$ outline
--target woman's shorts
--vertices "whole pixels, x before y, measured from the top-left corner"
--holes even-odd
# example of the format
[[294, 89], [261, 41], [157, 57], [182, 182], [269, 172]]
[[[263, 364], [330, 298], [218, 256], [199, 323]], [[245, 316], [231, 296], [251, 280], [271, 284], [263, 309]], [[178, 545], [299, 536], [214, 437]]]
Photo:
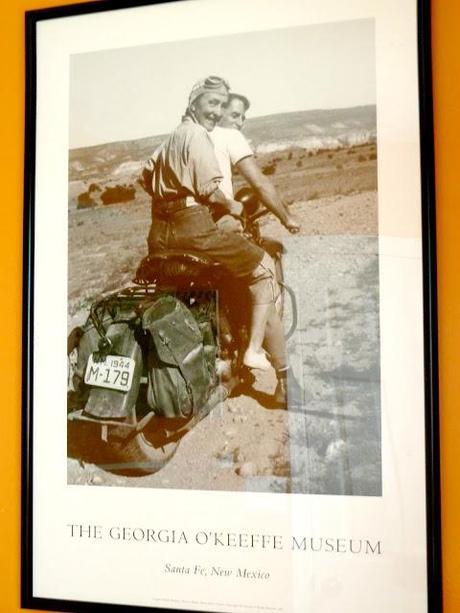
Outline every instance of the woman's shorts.
[[170, 250], [181, 250], [204, 255], [212, 261], [220, 263], [231, 273], [237, 277], [251, 276], [262, 260], [266, 252], [262, 249], [248, 240], [241, 234], [219, 230], [214, 222], [208, 209], [203, 204], [182, 209], [171, 214], [152, 215], [152, 224], [148, 238], [149, 253], [153, 253]]

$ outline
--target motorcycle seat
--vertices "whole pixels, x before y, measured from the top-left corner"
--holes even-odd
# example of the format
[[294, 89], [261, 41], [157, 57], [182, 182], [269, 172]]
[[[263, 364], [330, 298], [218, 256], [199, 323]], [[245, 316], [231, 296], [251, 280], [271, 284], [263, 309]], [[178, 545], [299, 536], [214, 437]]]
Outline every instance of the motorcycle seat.
[[190, 281], [199, 279], [208, 280], [214, 277], [216, 273], [222, 269], [222, 265], [210, 259], [201, 253], [178, 251], [180, 250], [169, 250], [152, 254], [143, 258], [136, 272], [135, 282], [139, 283], [165, 281], [173, 281], [178, 285], [188, 285]]
[[198, 252], [174, 250], [167, 250], [167, 251], [150, 254], [143, 259], [141, 263], [146, 262], [152, 263], [173, 260], [183, 260], [184, 262], [217, 268], [222, 266], [217, 262], [213, 261], [203, 254]]

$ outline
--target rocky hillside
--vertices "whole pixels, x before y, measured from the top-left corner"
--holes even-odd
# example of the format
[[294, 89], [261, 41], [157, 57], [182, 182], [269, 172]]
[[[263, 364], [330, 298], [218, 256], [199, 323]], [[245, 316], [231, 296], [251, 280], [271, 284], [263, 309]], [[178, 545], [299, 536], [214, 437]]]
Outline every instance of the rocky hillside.
[[[376, 106], [364, 106], [345, 109], [315, 110], [271, 115], [247, 119], [244, 132], [256, 151], [262, 153], [286, 149], [295, 146], [310, 150], [332, 149], [348, 146], [374, 142], [376, 138]], [[102, 177], [111, 178], [133, 174], [139, 167], [140, 163], [149, 156], [166, 135], [157, 135], [141, 139], [103, 144], [95, 146], [69, 150], [69, 181], [87, 181]]]

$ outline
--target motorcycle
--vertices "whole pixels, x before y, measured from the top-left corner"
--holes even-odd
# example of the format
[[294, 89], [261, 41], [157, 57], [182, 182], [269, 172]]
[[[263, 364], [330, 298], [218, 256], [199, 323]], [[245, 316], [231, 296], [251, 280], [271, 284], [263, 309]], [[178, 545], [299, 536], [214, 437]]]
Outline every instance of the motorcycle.
[[[242, 348], [246, 347], [248, 335], [249, 292], [220, 265], [200, 254], [171, 250], [146, 256], [140, 263], [131, 286], [104, 296], [93, 303], [86, 325], [73, 329], [68, 338], [68, 355], [74, 356], [68, 395], [68, 455], [97, 464], [106, 470], [123, 475], [143, 475], [156, 472], [170, 460], [184, 436], [216, 406], [241, 386], [250, 382], [250, 373], [242, 364]], [[235, 195], [243, 204], [241, 219], [244, 235], [267, 251], [274, 259], [283, 298], [289, 295], [291, 304], [291, 321], [286, 336], [291, 336], [298, 322], [295, 294], [283, 281], [281, 260], [284, 246], [278, 241], [262, 237], [259, 220], [268, 212], [246, 187]]]

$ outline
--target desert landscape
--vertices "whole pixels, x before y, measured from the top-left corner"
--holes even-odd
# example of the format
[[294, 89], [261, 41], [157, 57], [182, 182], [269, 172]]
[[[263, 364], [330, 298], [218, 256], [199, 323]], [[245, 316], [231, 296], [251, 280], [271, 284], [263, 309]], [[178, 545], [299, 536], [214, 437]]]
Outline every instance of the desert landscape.
[[[115, 475], [77, 457], [68, 457], [68, 480], [70, 484], [360, 495], [381, 495], [381, 478], [377, 178], [377, 151], [375, 129], [375, 106], [350, 109], [293, 113], [248, 120], [245, 129], [261, 169], [271, 179], [302, 225], [299, 235], [290, 235], [272, 215], [261, 221], [263, 234], [281, 239], [286, 249], [284, 263], [285, 279], [296, 293], [299, 309], [298, 327], [287, 347], [293, 372], [305, 389], [306, 403], [303, 412], [275, 410], [269, 404], [276, 383], [274, 373], [255, 373], [255, 385], [217, 405], [210, 415], [185, 436], [172, 460], [156, 474], [138, 478]], [[135, 141], [108, 144], [70, 151], [69, 162], [68, 330], [85, 322], [94, 297], [130, 284], [139, 261], [146, 253], [146, 239], [150, 224], [150, 200], [137, 181], [142, 162], [161, 140], [161, 136]], [[235, 176], [236, 187], [242, 185], [241, 177]]]

